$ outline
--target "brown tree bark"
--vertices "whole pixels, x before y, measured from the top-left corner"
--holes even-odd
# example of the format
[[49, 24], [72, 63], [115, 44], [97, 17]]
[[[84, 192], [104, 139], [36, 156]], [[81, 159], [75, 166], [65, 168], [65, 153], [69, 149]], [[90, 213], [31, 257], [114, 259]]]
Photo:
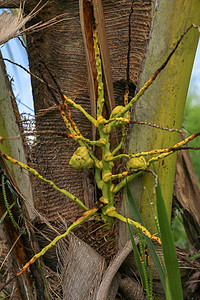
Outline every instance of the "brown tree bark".
[[[52, 1], [47, 5], [43, 9], [31, 23], [41, 21], [46, 21], [65, 12], [65, 21], [36, 33], [27, 38], [29, 59], [31, 72], [39, 76], [44, 76], [52, 85], [52, 79], [41, 63], [42, 59], [54, 76], [64, 93], [80, 104], [89, 112], [91, 108], [89, 94], [87, 63], [79, 13], [79, 1]], [[54, 135], [47, 134], [37, 135], [37, 143], [35, 147], [35, 168], [46, 178], [52, 179], [55, 183], [64, 188], [85, 201], [91, 208], [94, 203], [96, 195], [92, 172], [88, 172], [72, 169], [68, 163], [77, 146], [74, 142], [61, 137], [61, 135], [66, 129], [54, 100], [46, 87], [32, 77], [32, 81], [36, 119], [36, 125], [37, 131], [52, 130], [58, 133]], [[122, 3], [117, 1], [103, 1], [103, 6], [109, 52], [115, 99], [118, 104], [122, 104], [127, 79], [129, 80], [130, 90], [130, 98], [133, 94], [138, 75], [144, 55], [149, 33], [151, 20], [151, 1], [138, 1], [133, 4], [133, 13], [131, 9], [132, 1], [127, 0]], [[58, 211], [69, 222], [75, 219], [82, 212], [72, 201], [63, 197], [43, 183], [35, 181], [36, 209], [51, 221], [58, 219]], [[77, 124], [86, 138], [91, 138], [92, 134], [91, 126], [80, 112], [70, 107], [74, 120]], [[105, 251], [106, 256], [107, 246], [101, 250], [101, 255]], [[29, 5], [26, 5], [26, 11], [29, 12]], [[132, 32], [129, 38], [129, 28]], [[131, 55], [128, 57], [129, 50]]]

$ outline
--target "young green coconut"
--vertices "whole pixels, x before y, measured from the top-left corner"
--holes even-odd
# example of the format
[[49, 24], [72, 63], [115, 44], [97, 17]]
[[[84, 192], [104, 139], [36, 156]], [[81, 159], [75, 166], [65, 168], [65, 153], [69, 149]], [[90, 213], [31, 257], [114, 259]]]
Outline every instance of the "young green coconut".
[[93, 167], [94, 163], [93, 159], [90, 156], [86, 147], [84, 146], [82, 147], [78, 147], [76, 151], [74, 153], [70, 160], [69, 164], [74, 168], [79, 169], [89, 169]]
[[129, 172], [130, 171], [131, 171], [144, 168], [146, 165], [146, 161], [144, 157], [142, 156], [140, 157], [136, 157], [132, 158], [127, 162], [126, 166]]

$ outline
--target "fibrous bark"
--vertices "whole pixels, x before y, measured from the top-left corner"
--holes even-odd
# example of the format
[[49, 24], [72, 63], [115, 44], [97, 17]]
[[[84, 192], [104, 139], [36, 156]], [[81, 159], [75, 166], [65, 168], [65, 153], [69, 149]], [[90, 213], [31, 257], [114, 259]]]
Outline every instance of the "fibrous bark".
[[[30, 67], [31, 71], [39, 76], [43, 75], [52, 85], [51, 77], [41, 62], [41, 57], [66, 95], [70, 97], [90, 112], [90, 105], [87, 66], [83, 40], [81, 30], [78, 1], [55, 1], [50, 2], [37, 16], [34, 22], [41, 20], [46, 21], [51, 18], [62, 13], [66, 14], [65, 21], [35, 34], [27, 38]], [[69, 165], [69, 161], [77, 146], [74, 142], [61, 137], [60, 133], [67, 131], [55, 103], [46, 87], [32, 77], [33, 92], [36, 115], [36, 131], [52, 130], [58, 133], [53, 135], [47, 134], [37, 135], [36, 139], [34, 167], [46, 178], [52, 179], [58, 186], [66, 189], [87, 203], [91, 208], [96, 200], [95, 186], [92, 172], [88, 173], [73, 169]], [[147, 44], [151, 18], [151, 1], [138, 1], [133, 3], [133, 13], [131, 13], [132, 1], [110, 1], [104, 0], [103, 7], [108, 43], [112, 76], [113, 80], [115, 100], [118, 104], [122, 104], [128, 72], [130, 86], [137, 84], [137, 78]], [[63, 197], [43, 183], [35, 181], [36, 208], [50, 220], [55, 220], [58, 216], [57, 211], [69, 221], [74, 220], [82, 211], [70, 200]], [[86, 138], [91, 138], [92, 134], [91, 125], [80, 112], [70, 107], [73, 118]], [[101, 249], [101, 253], [108, 251], [108, 245]], [[91, 194], [90, 199], [84, 199], [84, 195]], [[130, 89], [130, 96], [134, 95], [134, 90]], [[129, 36], [129, 27], [131, 27], [131, 35]], [[30, 9], [27, 4], [26, 10]], [[127, 59], [129, 49], [130, 55]]]

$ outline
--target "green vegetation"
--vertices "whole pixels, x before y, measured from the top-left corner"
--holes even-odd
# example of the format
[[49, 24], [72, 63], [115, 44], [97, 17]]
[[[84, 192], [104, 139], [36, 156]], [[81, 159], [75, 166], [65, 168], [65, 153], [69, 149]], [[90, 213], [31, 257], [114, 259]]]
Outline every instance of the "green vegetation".
[[175, 241], [175, 245], [180, 248], [187, 250], [189, 250], [189, 244], [188, 240], [183, 223], [182, 216], [178, 210], [175, 211], [175, 216], [173, 220], [172, 226], [174, 241]]
[[[183, 124], [183, 128], [187, 130], [187, 136], [189, 136], [191, 132], [194, 133], [194, 132], [198, 132], [200, 128], [200, 102], [196, 100], [198, 99], [198, 95], [194, 93], [191, 93], [188, 97], [186, 103], [184, 117]], [[191, 158], [196, 175], [199, 185], [200, 183], [200, 166], [199, 151], [197, 151], [189, 150]], [[191, 147], [200, 147], [200, 140], [198, 139], [194, 139], [190, 144]]]
[[[169, 219], [167, 213], [164, 200], [161, 192], [160, 185], [158, 179], [158, 184], [156, 188], [157, 205], [158, 221], [158, 231], [162, 244], [162, 249], [164, 260], [164, 264], [160, 257], [156, 252], [156, 245], [152, 244], [152, 241], [142, 234], [139, 233], [139, 243], [140, 255], [139, 253], [132, 234], [130, 227], [129, 230], [134, 252], [137, 265], [141, 276], [143, 287], [147, 294], [149, 300], [153, 299], [152, 288], [153, 283], [152, 280], [152, 266], [149, 265], [148, 260], [148, 254], [143, 253], [147, 248], [153, 260], [164, 288], [167, 299], [183, 299], [181, 279], [174, 241], [173, 235]], [[138, 222], [139, 220], [143, 226], [144, 224], [140, 214], [135, 201], [130, 192], [130, 191], [127, 185], [127, 192], [129, 204], [134, 217]]]
[[[183, 126], [182, 124], [183, 129], [187, 131], [187, 137], [192, 133], [199, 131], [200, 125], [200, 103], [198, 100], [198, 94], [196, 93], [196, 89], [193, 85], [192, 91], [189, 95], [186, 101], [185, 112], [184, 110]], [[187, 250], [189, 250], [189, 244], [186, 232], [183, 224], [182, 215], [178, 209], [175, 209], [174, 216], [172, 226], [175, 245], [180, 248]], [[199, 151], [195, 151], [192, 149], [189, 150], [191, 159], [195, 172], [199, 184], [200, 186], [200, 166]], [[190, 147], [200, 147], [200, 139], [196, 139], [190, 142]]]

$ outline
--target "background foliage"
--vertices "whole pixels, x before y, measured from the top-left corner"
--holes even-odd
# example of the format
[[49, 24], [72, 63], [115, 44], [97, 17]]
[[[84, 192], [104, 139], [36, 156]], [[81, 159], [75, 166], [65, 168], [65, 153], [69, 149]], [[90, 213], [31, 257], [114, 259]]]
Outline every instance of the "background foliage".
[[[183, 128], [187, 130], [187, 136], [189, 136], [191, 132], [195, 132], [199, 131], [200, 125], [200, 101], [198, 101], [198, 96], [196, 87], [193, 87], [191, 92], [188, 97], [186, 102], [185, 111], [184, 115]], [[190, 150], [190, 154], [197, 178], [199, 185], [200, 183], [200, 166], [199, 151]], [[200, 139], [195, 139], [197, 140], [193, 140], [190, 144], [191, 147], [200, 147]]]

